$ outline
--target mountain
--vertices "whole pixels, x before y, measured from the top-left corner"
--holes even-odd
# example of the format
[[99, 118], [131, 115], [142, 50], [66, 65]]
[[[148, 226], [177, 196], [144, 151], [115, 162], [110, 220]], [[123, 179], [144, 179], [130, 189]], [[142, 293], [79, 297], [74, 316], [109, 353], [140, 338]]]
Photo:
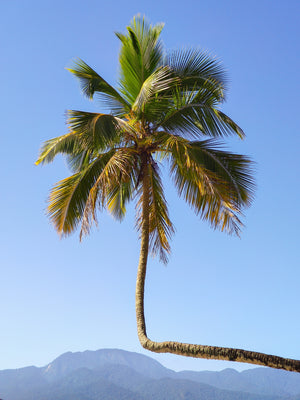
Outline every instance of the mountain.
[[[86, 368], [81, 368], [73, 371], [62, 379], [25, 390], [11, 398], [15, 400], [103, 400], [191, 400], [280, 400], [280, 397], [268, 397], [242, 392], [236, 392], [218, 389], [205, 384], [184, 380], [168, 378], [156, 379], [147, 379], [135, 372], [135, 382], [131, 375], [132, 370], [126, 366], [121, 366], [120, 370], [115, 366], [107, 364], [108, 369], [112, 368], [108, 376], [111, 379], [104, 379], [103, 375], [107, 374], [104, 366], [99, 370], [90, 370]], [[132, 390], [122, 386], [129, 375], [132, 379], [128, 386], [133, 386]], [[110, 374], [114, 371], [118, 371], [117, 376]], [[118, 384], [112, 383], [117, 380]], [[119, 380], [121, 376], [121, 383]]]
[[110, 364], [124, 365], [129, 367], [150, 378], [154, 378], [154, 379], [173, 375], [174, 371], [167, 369], [158, 362], [151, 358], [138, 353], [130, 352], [122, 350], [112, 349], [103, 349], [96, 351], [86, 351], [73, 353], [69, 352], [62, 355], [57, 358], [52, 362], [42, 369], [44, 376], [48, 381], [52, 381], [58, 378], [66, 375], [72, 371], [81, 368], [86, 368], [93, 369], [102, 367], [103, 365]]
[[80, 368], [72, 372], [63, 378], [42, 386], [37, 390], [36, 388], [24, 392], [13, 398], [15, 400], [100, 400], [146, 400], [137, 393], [104, 379], [95, 371], [84, 368]]
[[205, 383], [215, 386], [222, 389], [242, 391], [266, 395], [270, 395], [287, 396], [300, 394], [300, 374], [298, 373], [266, 368], [255, 368], [240, 372], [240, 373], [233, 369], [226, 369], [220, 372], [206, 371], [197, 372], [193, 371], [182, 371], [177, 373], [177, 378], [180, 378]]
[[43, 368], [29, 367], [13, 370], [6, 370], [0, 371], [0, 398], [4, 400], [127, 400], [243, 400], [300, 400], [300, 374], [264, 368], [259, 368], [238, 372], [233, 369], [226, 369], [220, 372], [202, 371], [186, 371], [176, 372], [166, 368], [154, 359], [141, 354], [114, 349], [104, 349], [96, 351], [89, 351], [73, 353], [69, 352], [60, 356]]
[[14, 370], [6, 370], [0, 371], [0, 398], [5, 400], [7, 399], [14, 398], [16, 393], [22, 393], [26, 388], [30, 388], [34, 389], [48, 382], [43, 376], [43, 372], [41, 368], [33, 367], [28, 367]]
[[176, 380], [169, 378], [163, 378], [163, 379], [150, 382], [138, 389], [140, 393], [144, 393], [147, 399], [164, 400], [242, 400], [279, 400], [284, 399], [277, 396], [266, 396], [243, 392], [237, 391], [231, 391], [219, 389], [210, 385], [208, 385], [187, 380], [176, 379]]

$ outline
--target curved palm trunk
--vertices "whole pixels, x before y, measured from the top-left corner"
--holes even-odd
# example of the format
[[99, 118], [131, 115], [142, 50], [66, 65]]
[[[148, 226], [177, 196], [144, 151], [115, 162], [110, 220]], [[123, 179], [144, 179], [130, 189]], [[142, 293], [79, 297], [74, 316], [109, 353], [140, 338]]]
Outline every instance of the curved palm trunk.
[[145, 283], [149, 244], [149, 178], [147, 168], [144, 168], [143, 185], [142, 214], [141, 248], [137, 275], [136, 288], [136, 312], [138, 336], [141, 344], [145, 349], [159, 353], [171, 353], [190, 357], [234, 361], [266, 366], [279, 369], [300, 372], [300, 360], [288, 359], [256, 352], [248, 351], [241, 349], [227, 348], [211, 346], [190, 344], [170, 341], [162, 342], [154, 342], [147, 337], [144, 310], [144, 285]]

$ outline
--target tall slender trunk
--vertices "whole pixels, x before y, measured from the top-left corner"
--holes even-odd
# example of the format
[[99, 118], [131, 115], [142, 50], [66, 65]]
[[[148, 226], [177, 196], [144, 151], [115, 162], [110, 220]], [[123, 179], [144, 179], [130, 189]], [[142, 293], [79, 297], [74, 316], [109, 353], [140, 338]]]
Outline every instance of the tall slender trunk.
[[149, 245], [149, 202], [150, 198], [148, 166], [146, 162], [143, 169], [142, 219], [141, 240], [141, 246], [136, 285], [136, 314], [138, 335], [141, 345], [147, 350], [158, 353], [171, 353], [190, 357], [232, 361], [248, 363], [292, 371], [300, 372], [300, 360], [288, 359], [266, 354], [239, 349], [200, 345], [183, 343], [171, 341], [161, 342], [154, 342], [147, 337], [144, 310], [144, 289], [146, 274]]

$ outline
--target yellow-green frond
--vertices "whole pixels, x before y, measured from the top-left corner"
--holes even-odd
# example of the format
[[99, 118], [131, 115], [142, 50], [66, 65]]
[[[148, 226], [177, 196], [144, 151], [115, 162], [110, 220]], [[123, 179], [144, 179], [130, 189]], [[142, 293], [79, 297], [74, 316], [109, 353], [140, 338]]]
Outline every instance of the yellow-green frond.
[[157, 136], [163, 150], [162, 155], [169, 158], [171, 171], [171, 175], [178, 190], [179, 195], [183, 197], [194, 210], [198, 214], [203, 218], [208, 220], [214, 228], [219, 228], [230, 232], [238, 233], [238, 227], [242, 225], [238, 215], [241, 214], [242, 208], [250, 205], [253, 196], [254, 184], [252, 176], [252, 162], [246, 157], [220, 150], [220, 144], [213, 140], [191, 142], [180, 137], [162, 132]]
[[39, 157], [35, 163], [36, 165], [49, 163], [52, 162], [56, 155], [61, 153], [66, 154], [71, 154], [77, 151], [79, 146], [78, 138], [75, 132], [70, 132], [70, 133], [48, 140], [44, 142], [40, 150]]
[[75, 60], [72, 68], [67, 68], [70, 72], [76, 76], [79, 80], [83, 94], [89, 98], [89, 99], [93, 99], [95, 92], [99, 95], [102, 100], [112, 112], [115, 115], [124, 115], [130, 110], [130, 106], [127, 101], [123, 98], [121, 94], [109, 84], [100, 76], [88, 65], [80, 59]]
[[84, 208], [80, 236], [89, 233], [92, 220], [96, 221], [96, 216], [95, 212], [97, 207], [101, 208], [106, 207], [117, 219], [121, 219], [125, 216], [127, 202], [131, 200], [133, 192], [135, 188], [135, 183], [136, 179], [135, 174], [135, 169], [136, 163], [138, 163], [136, 151], [132, 148], [122, 148], [114, 151], [91, 188]]
[[99, 156], [85, 169], [57, 183], [50, 192], [49, 203], [47, 210], [49, 216], [57, 232], [62, 235], [68, 235], [75, 229], [81, 221], [90, 191], [109, 160], [113, 154], [114, 150]]
[[163, 57], [163, 53], [162, 46], [159, 40], [159, 36], [162, 28], [161, 24], [152, 27], [144, 18], [138, 16], [133, 19], [131, 24], [127, 29], [127, 34], [116, 34], [121, 41], [121, 47], [119, 56], [120, 66], [120, 84], [122, 94], [130, 104], [134, 103], [139, 93], [144, 82], [156, 69], [162, 65]]
[[242, 129], [231, 119], [225, 114], [216, 108], [218, 103], [218, 98], [215, 97], [215, 93], [203, 89], [196, 92], [185, 92], [180, 91], [174, 92], [172, 105], [170, 104], [169, 109], [157, 126], [161, 126], [162, 128], [170, 133], [175, 133], [187, 138], [193, 138], [197, 139], [202, 137], [203, 135], [217, 138], [232, 135], [236, 135], [242, 139], [245, 135]]
[[158, 94], [169, 89], [179, 81], [176, 77], [172, 76], [172, 71], [166, 65], [165, 67], [161, 67], [156, 70], [144, 81], [139, 93], [133, 105], [132, 104], [132, 109], [138, 116], [145, 108], [150, 100], [158, 101], [157, 96]]
[[[147, 171], [149, 176], [149, 194], [150, 198], [149, 203], [149, 246], [153, 256], [159, 255], [160, 259], [163, 263], [167, 263], [170, 250], [169, 240], [174, 232], [174, 228], [170, 219], [166, 200], [164, 195], [163, 186], [161, 180], [159, 167], [155, 161], [151, 158], [151, 163], [149, 163]], [[137, 205], [137, 228], [140, 230], [142, 226], [142, 215], [141, 211], [143, 198], [142, 197], [142, 187], [139, 192], [140, 196]]]

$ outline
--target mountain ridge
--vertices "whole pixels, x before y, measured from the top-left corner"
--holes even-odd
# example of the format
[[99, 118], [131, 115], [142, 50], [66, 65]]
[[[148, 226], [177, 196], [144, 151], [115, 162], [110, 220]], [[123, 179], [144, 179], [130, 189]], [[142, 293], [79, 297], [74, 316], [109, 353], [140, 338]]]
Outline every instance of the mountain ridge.
[[300, 400], [300, 374], [284, 371], [261, 368], [256, 368], [239, 372], [230, 368], [219, 371], [182, 371], [176, 372], [165, 367], [156, 360], [148, 356], [141, 354], [118, 349], [100, 349], [95, 351], [67, 352], [59, 356], [44, 367], [37, 367], [33, 366], [0, 371], [0, 398], [4, 400], [59, 400], [67, 400], [77, 398], [81, 400], [97, 400], [101, 392], [101, 399], [108, 400], [112, 398], [123, 400], [177, 400], [186, 399], [191, 400], [206, 399], [211, 400], [224, 399], [233, 400], [237, 399], [250, 400]]

